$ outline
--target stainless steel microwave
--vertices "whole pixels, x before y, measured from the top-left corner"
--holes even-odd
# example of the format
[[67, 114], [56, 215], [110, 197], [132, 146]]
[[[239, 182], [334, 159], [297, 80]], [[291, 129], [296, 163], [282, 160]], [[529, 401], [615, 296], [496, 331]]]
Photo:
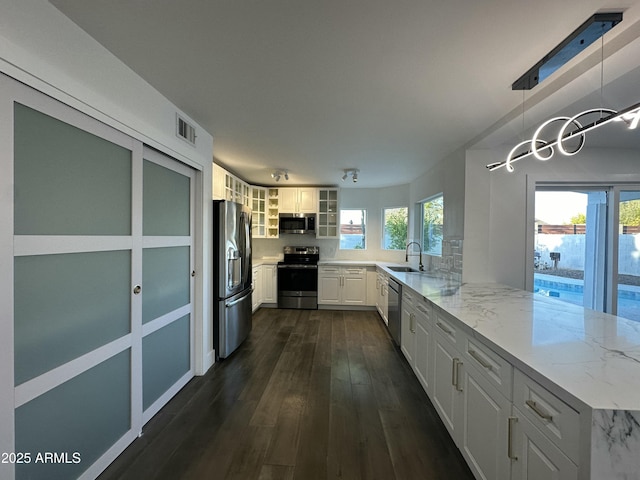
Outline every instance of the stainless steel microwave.
[[280, 234], [315, 234], [316, 226], [316, 213], [279, 213], [279, 230]]

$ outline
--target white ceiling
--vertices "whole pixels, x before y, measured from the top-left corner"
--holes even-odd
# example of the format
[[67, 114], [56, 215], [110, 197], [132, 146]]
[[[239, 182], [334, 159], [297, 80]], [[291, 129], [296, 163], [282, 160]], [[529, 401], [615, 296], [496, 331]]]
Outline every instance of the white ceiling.
[[[291, 185], [338, 184], [345, 168], [360, 168], [358, 187], [375, 187], [409, 183], [450, 153], [491, 133], [498, 143], [496, 132], [513, 132], [523, 99], [522, 91], [512, 91], [509, 85], [589, 17], [598, 11], [625, 11], [624, 21], [606, 36], [607, 70], [614, 72], [613, 62], [629, 63], [631, 57], [615, 59], [616, 42], [627, 45], [640, 36], [640, 0], [397, 0], [209, 0], [51, 0], [54, 5], [214, 136], [214, 159], [253, 184], [274, 184], [269, 174], [275, 169], [289, 169]], [[567, 67], [527, 94], [527, 107], [562, 108], [569, 98], [553, 94], [562, 91], [562, 76]], [[594, 45], [571, 65], [599, 56], [600, 45]], [[599, 80], [582, 82], [585, 95], [599, 89]], [[639, 94], [628, 103], [640, 101]]]

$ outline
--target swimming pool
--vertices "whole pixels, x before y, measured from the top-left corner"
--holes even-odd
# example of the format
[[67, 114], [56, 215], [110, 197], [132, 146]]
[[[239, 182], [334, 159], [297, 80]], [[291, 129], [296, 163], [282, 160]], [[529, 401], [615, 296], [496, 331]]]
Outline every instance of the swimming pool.
[[[583, 292], [584, 288], [583, 281], [574, 279], [550, 275], [540, 274], [536, 273], [534, 276], [534, 293], [546, 296], [577, 305], [584, 306], [584, 296]], [[640, 321], [640, 288], [626, 285], [619, 285], [618, 296], [618, 311], [617, 315], [629, 319], [636, 321]]]

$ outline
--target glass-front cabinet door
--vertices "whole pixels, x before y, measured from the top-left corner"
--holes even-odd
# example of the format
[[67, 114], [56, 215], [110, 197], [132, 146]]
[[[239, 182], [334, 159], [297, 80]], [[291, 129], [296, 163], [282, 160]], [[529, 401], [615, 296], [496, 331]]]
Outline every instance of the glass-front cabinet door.
[[318, 206], [317, 227], [316, 234], [317, 238], [339, 238], [338, 223], [338, 189], [319, 189], [318, 194]]
[[266, 203], [267, 189], [260, 187], [252, 187], [251, 192], [251, 204], [250, 206], [252, 210], [252, 238], [266, 238]]

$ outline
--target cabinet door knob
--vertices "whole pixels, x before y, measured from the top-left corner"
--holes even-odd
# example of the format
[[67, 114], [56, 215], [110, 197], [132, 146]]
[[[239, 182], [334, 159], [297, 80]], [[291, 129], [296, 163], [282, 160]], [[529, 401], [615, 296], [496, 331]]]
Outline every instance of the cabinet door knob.
[[141, 290], [141, 286], [139, 285], [135, 285], [133, 289], [133, 293], [136, 295], [140, 294]]

